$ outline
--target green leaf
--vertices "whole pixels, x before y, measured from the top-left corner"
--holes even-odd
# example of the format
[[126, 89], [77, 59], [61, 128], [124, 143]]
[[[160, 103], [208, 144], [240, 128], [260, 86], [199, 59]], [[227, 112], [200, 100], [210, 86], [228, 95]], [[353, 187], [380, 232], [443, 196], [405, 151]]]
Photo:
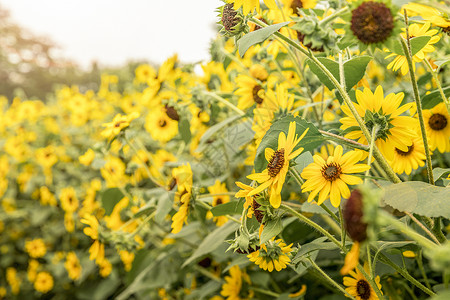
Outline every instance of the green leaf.
[[450, 168], [445, 169], [441, 168], [434, 168], [432, 171], [435, 182], [436, 181], [440, 179], [449, 175], [450, 173]]
[[449, 289], [438, 292], [439, 293], [434, 296], [428, 299], [431, 300], [446, 300], [450, 299], [450, 291]]
[[321, 145], [324, 140], [323, 136], [319, 132], [317, 128], [313, 124], [308, 122], [300, 117], [286, 116], [275, 121], [263, 137], [256, 154], [254, 164], [255, 171], [260, 172], [265, 169], [268, 163], [265, 158], [264, 151], [265, 153], [265, 148], [277, 149], [278, 145], [278, 138], [280, 133], [284, 132], [287, 137], [290, 122], [295, 121], [296, 123], [296, 133], [299, 137], [308, 127], [310, 129], [297, 146], [293, 150], [303, 147], [304, 148], [303, 152], [311, 151]]
[[332, 242], [324, 242], [328, 239], [325, 237], [321, 237], [309, 243], [300, 246], [300, 248], [296, 255], [293, 259], [292, 262], [295, 264], [299, 262], [305, 258], [307, 254], [314, 251], [323, 250], [333, 250], [339, 248]]
[[178, 128], [182, 139], [187, 145], [191, 139], [190, 123], [189, 122], [187, 119], [183, 119], [178, 122]]
[[[410, 39], [411, 48], [412, 56], [416, 54], [425, 47], [430, 40], [432, 38], [429, 36], [422, 36], [418, 37], [415, 37]], [[402, 46], [400, 40], [396, 39], [392, 39], [390, 44], [388, 47], [390, 51], [396, 54], [405, 56], [404, 55], [404, 54]]]
[[385, 192], [384, 203], [398, 210], [404, 212], [404, 211], [430, 217], [444, 217], [448, 219], [450, 218], [450, 205], [448, 205], [448, 201], [450, 198], [450, 187], [444, 187], [434, 186], [424, 182], [411, 181], [390, 185], [384, 188]]
[[266, 27], [260, 29], [256, 31], [251, 32], [243, 36], [238, 42], [238, 47], [240, 56], [243, 57], [243, 56], [248, 49], [253, 45], [257, 43], [263, 42], [265, 40], [280, 29], [290, 23], [291, 22], [285, 22], [277, 24], [276, 24]]
[[261, 246], [263, 244], [280, 233], [283, 229], [282, 220], [281, 218], [277, 218], [275, 219], [269, 220], [264, 226], [262, 233], [261, 232], [260, 242]]
[[[304, 202], [302, 205], [301, 210], [302, 212], [318, 214], [328, 214], [325, 210], [318, 205], [316, 201], [313, 201], [309, 202]], [[330, 201], [325, 201], [323, 204], [334, 213], [338, 212], [338, 208], [337, 208], [332, 205]]]
[[[430, 109], [432, 108], [443, 101], [439, 91], [437, 88], [436, 90], [432, 91], [429, 93], [421, 97], [422, 105], [423, 109]], [[448, 87], [443, 88], [444, 93], [447, 98], [450, 97], [450, 86], [446, 86]]]
[[202, 135], [200, 139], [200, 143], [206, 143], [210, 138], [211, 137], [224, 127], [228, 125], [229, 124], [233, 123], [241, 118], [241, 116], [233, 116], [229, 118], [228, 118], [221, 122], [212, 126]]
[[219, 216], [228, 215], [241, 214], [243, 209], [243, 205], [244, 201], [242, 200], [238, 200], [240, 201], [232, 201], [218, 205], [212, 208], [211, 212], [215, 217]]
[[123, 193], [117, 188], [112, 188], [108, 189], [103, 192], [101, 200], [102, 206], [105, 210], [105, 215], [109, 215], [111, 214], [113, 210], [115, 205], [124, 197]]
[[172, 208], [173, 203], [170, 198], [168, 192], [164, 192], [166, 193], [162, 193], [158, 200], [158, 202], [155, 215], [155, 221], [159, 223], [163, 222], [165, 218]]
[[199, 246], [194, 252], [190, 258], [185, 261], [182, 267], [184, 267], [192, 262], [198, 258], [213, 251], [219, 247], [226, 239], [230, 234], [236, 230], [239, 226], [237, 223], [230, 221], [222, 226], [217, 228], [206, 236], [203, 240]]
[[293, 167], [299, 172], [299, 175], [303, 170], [303, 169], [314, 161], [311, 152], [305, 152], [301, 154], [295, 159], [295, 164], [297, 164]]
[[207, 297], [212, 295], [221, 288], [221, 283], [213, 280], [211, 280], [205, 284], [201, 285], [201, 287], [194, 289], [189, 295], [185, 296], [185, 300], [198, 299], [203, 299], [207, 298], [209, 299], [211, 297]]
[[[363, 78], [367, 65], [371, 61], [372, 57], [368, 56], [359, 56], [361, 57], [356, 57], [344, 62], [344, 73], [346, 84], [346, 90], [348, 91]], [[307, 62], [311, 70], [319, 79], [322, 83], [326, 85], [328, 89], [333, 90], [335, 87], [332, 82], [328, 77], [312, 60], [308, 59]], [[329, 70], [336, 80], [340, 82], [339, 63], [333, 60], [326, 58], [318, 58], [319, 61]]]

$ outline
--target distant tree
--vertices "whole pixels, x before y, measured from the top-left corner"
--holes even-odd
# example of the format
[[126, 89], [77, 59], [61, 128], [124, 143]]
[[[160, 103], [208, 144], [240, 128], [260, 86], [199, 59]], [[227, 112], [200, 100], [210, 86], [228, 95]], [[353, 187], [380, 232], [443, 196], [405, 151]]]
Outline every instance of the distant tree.
[[80, 89], [97, 89], [99, 84], [100, 76], [99, 68], [93, 63], [91, 71], [87, 72], [82, 70], [74, 63], [68, 60], [56, 56], [57, 51], [57, 47], [49, 38], [37, 36], [12, 21], [9, 12], [0, 6], [0, 95], [6, 95], [10, 100], [16, 95], [22, 95], [28, 98], [38, 98], [44, 101], [47, 94], [52, 92], [55, 86], [65, 84], [71, 85], [75, 84], [80, 86]]

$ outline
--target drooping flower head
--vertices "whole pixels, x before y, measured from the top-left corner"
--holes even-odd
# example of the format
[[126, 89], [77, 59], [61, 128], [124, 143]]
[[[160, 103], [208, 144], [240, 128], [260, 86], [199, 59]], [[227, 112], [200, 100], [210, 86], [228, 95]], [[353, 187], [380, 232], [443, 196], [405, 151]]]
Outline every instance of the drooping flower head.
[[270, 198], [270, 203], [274, 208], [278, 208], [281, 203], [281, 195], [280, 195], [289, 167], [289, 162], [300, 154], [304, 149], [301, 147], [294, 151], [295, 148], [306, 134], [308, 132], [309, 128], [302, 133], [299, 138], [296, 134], [296, 122], [290, 122], [287, 138], [284, 132], [280, 132], [278, 139], [278, 145], [277, 150], [269, 148], [265, 148], [265, 157], [268, 162], [267, 168], [260, 173], [251, 174], [246, 177], [252, 180], [256, 180], [260, 185], [248, 194], [248, 196], [253, 196], [263, 191], [264, 189], [269, 188]]
[[[370, 89], [366, 88], [362, 91], [358, 90], [356, 92], [357, 103], [354, 104], [359, 115], [363, 120], [370, 133], [372, 133], [374, 126], [378, 127], [375, 143], [387, 160], [392, 160], [394, 156], [395, 148], [406, 152], [416, 134], [414, 130], [417, 124], [417, 120], [409, 116], [401, 116], [401, 114], [408, 110], [411, 105], [407, 104], [400, 106], [404, 96], [404, 93], [392, 93], [384, 97], [383, 88], [379, 85], [373, 94]], [[342, 130], [351, 129], [355, 129], [344, 136], [351, 139], [357, 139], [359, 143], [368, 144], [367, 140], [360, 129], [356, 120], [347, 105], [343, 105], [340, 109], [345, 113], [346, 117], [340, 119]]]
[[301, 176], [306, 180], [302, 187], [302, 192], [310, 192], [308, 198], [308, 202], [312, 201], [319, 194], [318, 205], [321, 205], [330, 196], [331, 204], [335, 207], [339, 207], [341, 198], [347, 198], [351, 195], [348, 186], [362, 183], [362, 179], [351, 174], [363, 172], [369, 169], [369, 166], [364, 164], [357, 164], [361, 159], [361, 152], [355, 151], [350, 151], [344, 154], [342, 146], [338, 145], [334, 150], [334, 153], [325, 160], [318, 154], [314, 155], [314, 162], [303, 169]]
[[271, 272], [275, 269], [276, 271], [280, 271], [288, 266], [291, 260], [289, 256], [292, 250], [291, 248], [292, 244], [287, 246], [281, 239], [276, 240], [272, 239], [264, 244], [262, 244], [260, 249], [252, 253], [247, 256], [248, 258], [262, 269]]

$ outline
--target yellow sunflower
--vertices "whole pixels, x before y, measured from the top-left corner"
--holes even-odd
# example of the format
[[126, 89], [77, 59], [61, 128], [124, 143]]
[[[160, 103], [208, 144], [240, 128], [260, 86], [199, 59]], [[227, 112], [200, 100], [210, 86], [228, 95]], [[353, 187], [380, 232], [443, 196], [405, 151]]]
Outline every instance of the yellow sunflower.
[[34, 286], [35, 290], [44, 294], [48, 292], [52, 289], [54, 285], [54, 281], [53, 278], [50, 273], [46, 272], [41, 272], [37, 273], [36, 278], [34, 282]]
[[362, 183], [362, 179], [350, 174], [364, 172], [370, 168], [368, 165], [356, 163], [362, 159], [362, 153], [359, 151], [350, 151], [344, 154], [342, 146], [338, 145], [334, 150], [334, 153], [325, 160], [318, 154], [314, 155], [314, 162], [305, 167], [301, 175], [306, 181], [302, 186], [302, 192], [311, 192], [308, 198], [308, 202], [312, 201], [319, 193], [318, 205], [321, 205], [329, 196], [331, 202], [334, 207], [339, 207], [341, 199], [341, 197], [346, 198], [350, 197], [350, 191], [347, 185], [353, 185]]
[[260, 249], [247, 255], [248, 258], [262, 269], [271, 272], [275, 269], [276, 271], [280, 271], [285, 268], [291, 262], [289, 255], [292, 250], [291, 248], [292, 244], [287, 246], [281, 239], [276, 240], [272, 239], [264, 244], [262, 244]]
[[178, 134], [178, 122], [170, 118], [166, 113], [164, 107], [160, 107], [153, 110], [147, 115], [145, 125], [145, 129], [149, 132], [153, 139], [159, 141], [163, 143], [167, 142], [173, 138]]
[[[227, 3], [234, 3], [234, 7], [232, 7], [236, 10], [240, 8], [241, 7], [243, 7], [243, 14], [246, 15], [251, 12], [255, 9], [255, 7], [258, 12], [260, 11], [260, 0], [227, 0]], [[272, 9], [276, 9], [277, 7], [275, 0], [264, 0], [264, 2], [268, 8]]]
[[[346, 287], [347, 292], [358, 300], [377, 300], [379, 299], [375, 292], [367, 280], [361, 272], [357, 269], [354, 271], [349, 271], [350, 276], [343, 277], [343, 282]], [[379, 289], [381, 290], [380, 277], [376, 275], [375, 281]], [[367, 273], [367, 263], [365, 267]]]
[[173, 215], [171, 229], [172, 227], [172, 233], [178, 233], [182, 228], [184, 223], [188, 222], [187, 221], [189, 210], [190, 200], [192, 193], [192, 172], [189, 162], [187, 165], [179, 167], [174, 169], [172, 175], [178, 185], [176, 194], [175, 195], [175, 203], [178, 203], [180, 205], [178, 211]]
[[431, 150], [438, 149], [442, 153], [450, 151], [450, 116], [448, 112], [444, 103], [440, 103], [433, 108], [428, 110], [424, 110], [423, 113], [424, 121], [428, 139], [429, 144]]
[[249, 209], [247, 216], [251, 218], [252, 214], [253, 214], [252, 205], [254, 200], [254, 196], [248, 196], [248, 195], [254, 188], [248, 185], [244, 184], [240, 182], [235, 182], [235, 184], [242, 190], [240, 190], [235, 194], [235, 198], [241, 198], [241, 197], [245, 198], [244, 209]]
[[435, 8], [421, 4], [412, 2], [403, 6], [401, 10], [402, 11], [406, 9], [408, 16], [420, 16], [425, 20], [436, 26], [440, 27], [444, 29], [444, 31], [449, 32], [450, 28], [450, 19], [446, 18], [442, 12]]
[[[230, 268], [229, 272], [230, 276], [225, 276], [225, 282], [222, 286], [222, 290], [221, 290], [220, 294], [225, 297], [226, 300], [238, 300], [253, 299], [254, 294], [253, 290], [243, 291], [243, 281], [247, 284], [251, 284], [250, 277], [246, 273], [241, 271], [238, 265], [234, 265], [234, 266]], [[246, 295], [242, 294], [246, 293]]]
[[249, 196], [253, 196], [263, 191], [264, 189], [269, 188], [270, 192], [270, 203], [274, 208], [278, 208], [281, 203], [281, 195], [280, 195], [285, 179], [287, 173], [289, 169], [289, 164], [290, 160], [296, 158], [304, 149], [301, 147], [294, 151], [294, 149], [306, 134], [309, 128], [304, 131], [299, 138], [296, 134], [296, 122], [290, 122], [287, 138], [284, 132], [280, 132], [278, 139], [278, 146], [276, 151], [270, 148], [265, 148], [265, 157], [268, 162], [267, 168], [260, 173], [255, 173], [247, 176], [250, 180], [255, 180], [261, 184], [247, 195]]
[[90, 237], [95, 241], [91, 246], [89, 250], [90, 255], [89, 260], [95, 260], [98, 265], [104, 260], [104, 244], [98, 241], [99, 236], [98, 231], [99, 223], [95, 216], [88, 214], [86, 214], [80, 222], [89, 226], [83, 229], [84, 234]]
[[406, 173], [407, 175], [411, 174], [412, 170], [415, 170], [425, 165], [425, 159], [426, 159], [423, 141], [421, 137], [418, 134], [413, 140], [412, 144], [408, 147], [408, 151], [403, 151], [395, 148], [394, 159], [389, 162], [395, 172], [399, 174]]
[[[417, 24], [413, 24], [409, 26], [409, 32], [410, 38], [424, 36], [430, 36], [431, 38], [425, 46], [420, 50], [412, 57], [413, 62], [413, 69], [415, 72], [415, 62], [420, 62], [424, 59], [426, 54], [435, 51], [435, 49], [433, 45], [439, 41], [440, 37], [436, 35], [439, 31], [436, 29], [428, 30], [430, 27], [430, 23], [428, 22], [422, 25]], [[407, 59], [404, 55], [399, 55], [395, 53], [392, 53], [385, 57], [385, 59], [395, 57], [393, 61], [388, 64], [387, 68], [396, 71], [401, 68], [401, 74], [406, 75], [409, 70]], [[406, 39], [406, 33], [402, 33], [402, 37]]]
[[256, 103], [257, 107], [261, 106], [264, 100], [265, 91], [263, 87], [257, 80], [252, 77], [245, 75], [237, 75], [236, 81], [238, 88], [234, 93], [239, 96], [239, 99], [237, 107], [242, 110], [246, 110]]
[[308, 9], [313, 8], [316, 6], [317, 2], [317, 0], [282, 0], [281, 2], [283, 3], [284, 7], [288, 7], [291, 8], [294, 15], [298, 15], [297, 10], [298, 9]]
[[[208, 191], [212, 194], [224, 194], [228, 193], [228, 191], [225, 183], [222, 183], [218, 180], [216, 180], [213, 186], [208, 187]], [[212, 205], [213, 207], [230, 201], [230, 197], [227, 195], [219, 195], [217, 196], [213, 196], [213, 200]], [[228, 220], [228, 218], [224, 216], [220, 216], [218, 217], [214, 217], [213, 219], [217, 226], [221, 226], [225, 224]], [[209, 219], [213, 217], [212, 213], [209, 211], [207, 214], [207, 218]]]
[[[354, 104], [358, 113], [371, 133], [374, 127], [378, 126], [379, 130], [377, 131], [375, 144], [387, 160], [393, 160], [395, 149], [396, 148], [407, 153], [409, 147], [412, 143], [413, 138], [416, 136], [414, 129], [417, 125], [417, 120], [408, 116], [399, 116], [411, 107], [411, 103], [400, 106], [404, 96], [403, 92], [396, 94], [392, 93], [384, 97], [383, 88], [379, 85], [373, 94], [369, 88], [364, 88], [364, 91], [356, 90], [357, 103]], [[342, 130], [351, 129], [356, 129], [344, 135], [346, 138], [357, 139], [359, 143], [367, 145], [368, 143], [351, 112], [347, 105], [340, 107], [346, 116], [340, 119]]]
[[117, 136], [121, 131], [129, 126], [131, 121], [139, 117], [139, 113], [137, 112], [132, 112], [131, 114], [127, 115], [125, 115], [117, 114], [114, 118], [112, 122], [102, 124], [103, 127], [107, 127], [101, 132], [102, 137], [106, 138], [107, 139], [111, 139]]
[[68, 273], [69, 278], [73, 280], [77, 280], [79, 279], [81, 275], [82, 269], [80, 262], [76, 254], [72, 251], [67, 254], [67, 257], [64, 266], [66, 269]]

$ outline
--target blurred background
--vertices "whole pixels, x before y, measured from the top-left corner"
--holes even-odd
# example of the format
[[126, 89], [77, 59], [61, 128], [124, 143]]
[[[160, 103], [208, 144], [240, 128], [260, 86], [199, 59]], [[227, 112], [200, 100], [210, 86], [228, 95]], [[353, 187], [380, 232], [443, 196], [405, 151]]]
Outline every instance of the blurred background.
[[5, 95], [10, 100], [15, 96], [27, 98], [37, 98], [42, 100], [59, 85], [78, 85], [82, 89], [97, 89], [102, 71], [122, 77], [132, 75], [136, 66], [144, 62], [157, 66], [170, 56], [178, 52], [181, 63], [196, 63], [209, 58], [208, 50], [210, 41], [216, 34], [217, 8], [224, 3], [219, 0], [197, 0], [193, 1], [177, 0], [168, 1], [146, 0], [93, 0], [64, 1], [58, 0], [0, 0], [0, 95]]

